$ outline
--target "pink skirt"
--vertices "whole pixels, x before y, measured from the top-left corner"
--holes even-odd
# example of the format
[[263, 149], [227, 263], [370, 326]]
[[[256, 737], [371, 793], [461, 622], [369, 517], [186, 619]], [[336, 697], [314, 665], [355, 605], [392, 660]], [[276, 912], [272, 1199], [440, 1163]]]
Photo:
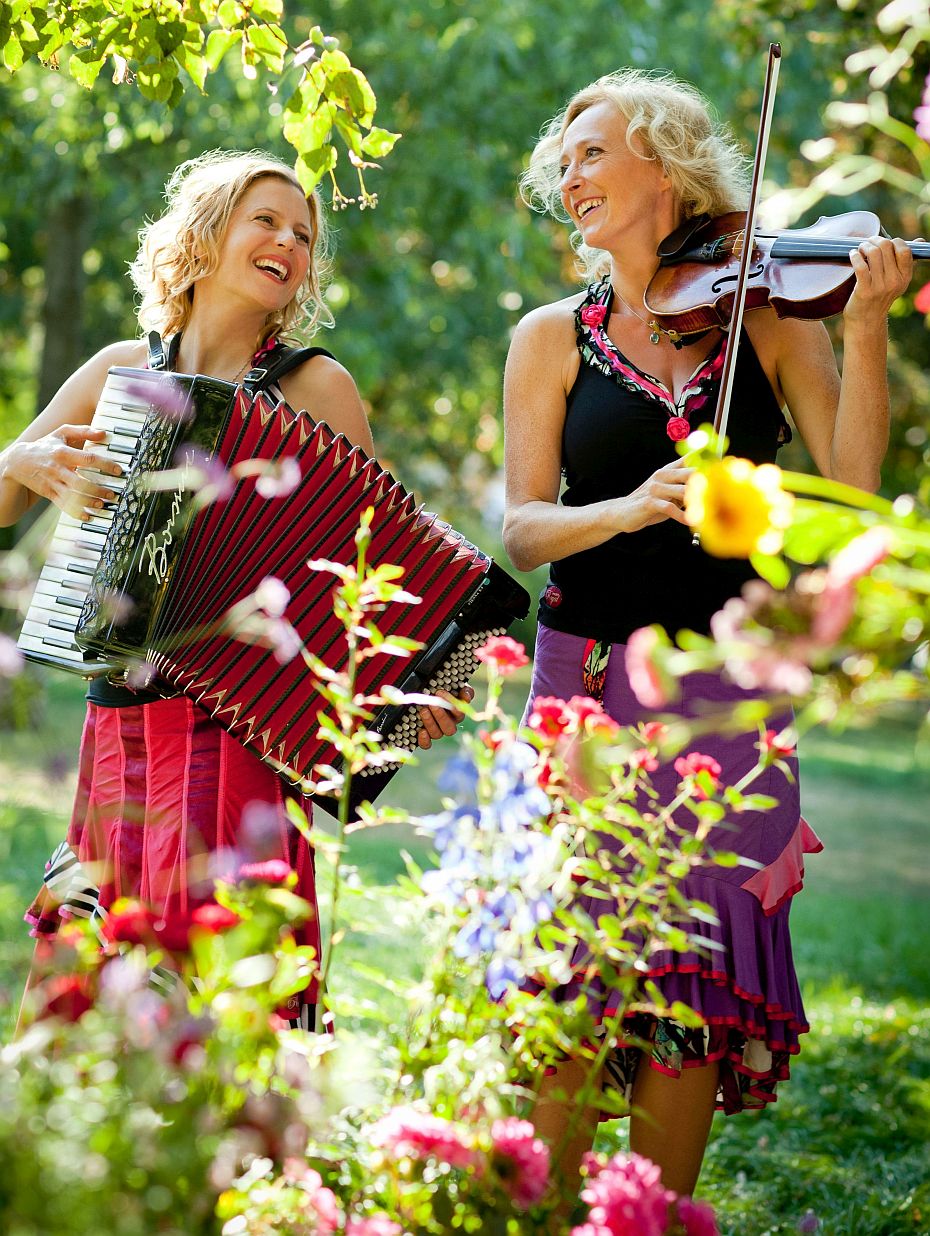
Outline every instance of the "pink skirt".
[[[39, 941], [55, 935], [61, 922], [76, 916], [101, 919], [119, 897], [139, 898], [164, 919], [183, 917], [213, 897], [214, 880], [234, 876], [241, 864], [283, 858], [297, 874], [296, 892], [315, 907], [310, 921], [295, 930], [299, 943], [311, 945], [320, 957], [320, 937], [312, 850], [286, 814], [286, 797], [296, 798], [310, 817], [310, 805], [183, 695], [138, 706], [102, 707], [89, 702], [81, 744], [77, 791], [68, 836], [49, 861], [41, 890], [24, 917]], [[315, 1029], [318, 995], [315, 981], [288, 1002], [286, 1017]]]

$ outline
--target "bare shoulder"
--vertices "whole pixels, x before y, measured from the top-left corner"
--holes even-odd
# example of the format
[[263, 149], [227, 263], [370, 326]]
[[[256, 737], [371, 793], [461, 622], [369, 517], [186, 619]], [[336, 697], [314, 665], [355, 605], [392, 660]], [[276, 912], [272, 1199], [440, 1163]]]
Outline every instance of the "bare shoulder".
[[584, 298], [584, 292], [538, 307], [523, 317], [514, 331], [507, 363], [507, 381], [546, 387], [565, 393], [569, 391], [577, 375], [579, 362], [575, 328], [575, 312]]
[[569, 297], [537, 307], [525, 315], [517, 325], [514, 336], [527, 343], [536, 342], [547, 344], [561, 340], [567, 341], [574, 346], [575, 324], [575, 312], [584, 299], [585, 293], [579, 292]]
[[349, 440], [371, 453], [373, 449], [370, 432], [364, 408], [354, 380], [348, 370], [332, 357], [317, 354], [282, 378], [280, 383], [283, 394], [292, 408], [307, 411], [314, 419], [325, 421], [336, 433], [344, 433]]

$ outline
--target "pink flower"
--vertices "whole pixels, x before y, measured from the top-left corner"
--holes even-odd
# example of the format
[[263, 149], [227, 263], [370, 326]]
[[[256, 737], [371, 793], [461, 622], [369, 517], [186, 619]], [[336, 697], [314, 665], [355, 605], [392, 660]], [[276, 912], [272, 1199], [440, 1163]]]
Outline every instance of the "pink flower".
[[827, 588], [838, 587], [855, 582], [867, 575], [888, 556], [892, 546], [892, 538], [889, 530], [882, 526], [875, 526], [862, 533], [840, 549], [827, 566], [826, 573]]
[[652, 627], [643, 627], [635, 631], [630, 635], [626, 645], [625, 656], [626, 668], [632, 690], [644, 707], [652, 709], [660, 709], [669, 703], [669, 697], [662, 678], [653, 660], [654, 654], [661, 641], [658, 631]]
[[555, 697], [537, 696], [533, 703], [533, 708], [528, 718], [527, 726], [542, 737], [553, 739], [568, 731], [572, 723], [572, 718], [564, 701]]
[[582, 323], [587, 326], [594, 327], [600, 326], [604, 321], [607, 310], [605, 305], [593, 304], [582, 308], [580, 316]]
[[822, 580], [822, 588], [815, 596], [811, 635], [817, 646], [824, 647], [834, 644], [845, 632], [855, 613], [856, 593], [855, 584], [888, 556], [892, 545], [891, 533], [881, 525], [866, 530], [838, 551], [823, 572], [811, 572], [809, 578]]
[[519, 1209], [526, 1210], [540, 1202], [548, 1188], [550, 1155], [548, 1146], [536, 1136], [534, 1127], [530, 1122], [513, 1118], [494, 1121], [491, 1132], [494, 1164], [504, 1188]]
[[641, 730], [644, 740], [648, 743], [652, 744], [661, 742], [667, 733], [668, 728], [663, 722], [653, 722], [642, 723]]
[[685, 1236], [719, 1236], [719, 1230], [716, 1223], [713, 1209], [708, 1203], [694, 1201], [691, 1197], [679, 1197], [677, 1204], [677, 1213], [678, 1219], [684, 1229]]
[[[681, 778], [700, 778], [707, 781], [703, 774], [709, 777], [712, 791], [719, 787], [719, 780], [722, 770], [717, 760], [710, 756], [695, 752], [690, 752], [684, 757], [680, 757], [674, 761], [674, 768]], [[695, 792], [698, 798], [705, 799], [709, 796], [706, 785], [699, 782], [695, 785]]]
[[[930, 282], [920, 288], [916, 294], [914, 304], [917, 311], [923, 314], [930, 314]], [[928, 109], [928, 122], [930, 122], [930, 109]]]
[[282, 618], [290, 599], [290, 591], [282, 581], [273, 576], [266, 576], [258, 585], [253, 595], [254, 604], [270, 616], [276, 618]]
[[456, 1168], [466, 1168], [479, 1165], [480, 1158], [462, 1129], [448, 1120], [408, 1107], [393, 1108], [371, 1128], [371, 1142], [399, 1158], [406, 1157], [421, 1160], [432, 1158]]
[[250, 863], [241, 865], [237, 874], [238, 880], [269, 884], [282, 884], [287, 882], [291, 875], [291, 867], [284, 859], [270, 859], [263, 862]]
[[642, 748], [631, 753], [628, 758], [628, 762], [631, 769], [636, 770], [642, 770], [648, 772], [653, 772], [657, 770], [659, 766], [658, 761], [647, 748]]
[[501, 677], [507, 677], [529, 662], [522, 644], [508, 636], [491, 636], [474, 654], [477, 659], [486, 664]]
[[301, 467], [293, 457], [285, 457], [279, 460], [271, 460], [267, 461], [260, 475], [255, 479], [255, 490], [261, 498], [269, 499], [286, 497], [296, 489], [302, 478]]
[[367, 1218], [349, 1218], [346, 1227], [346, 1236], [402, 1236], [402, 1227], [383, 1215], [375, 1215]]
[[586, 1167], [590, 1177], [580, 1195], [590, 1208], [587, 1224], [573, 1229], [572, 1236], [665, 1236], [669, 1218], [669, 1206], [676, 1196], [661, 1185], [659, 1168], [648, 1159], [634, 1153], [629, 1155], [617, 1154], [605, 1163], [591, 1154], [586, 1157]]
[[576, 728], [585, 728], [589, 719], [600, 717], [604, 715], [603, 707], [600, 703], [589, 696], [572, 696], [567, 703], [567, 709], [574, 717]]
[[778, 759], [785, 759], [795, 754], [796, 746], [789, 731], [778, 732], [767, 729], [762, 739], [757, 746], [770, 763]]

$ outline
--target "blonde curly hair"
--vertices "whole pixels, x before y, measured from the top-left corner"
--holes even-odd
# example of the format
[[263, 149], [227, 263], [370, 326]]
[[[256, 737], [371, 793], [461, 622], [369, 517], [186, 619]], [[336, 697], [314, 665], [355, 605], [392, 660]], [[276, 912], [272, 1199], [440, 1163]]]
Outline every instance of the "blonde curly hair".
[[[156, 330], [166, 337], [184, 330], [191, 316], [196, 281], [215, 272], [232, 213], [249, 187], [261, 178], [276, 177], [301, 189], [293, 169], [279, 159], [260, 151], [236, 152], [213, 150], [180, 165], [172, 174], [165, 188], [167, 208], [160, 217], [147, 223], [140, 231], [138, 252], [129, 270], [140, 299], [138, 318], [143, 331]], [[310, 260], [307, 278], [287, 305], [267, 317], [258, 339], [259, 347], [273, 336], [311, 335], [319, 325], [332, 325], [332, 317], [323, 298], [323, 280], [329, 269], [328, 235], [320, 198], [312, 192], [307, 199], [311, 224]]]
[[[705, 212], [713, 216], [745, 207], [748, 196], [748, 162], [727, 130], [713, 120], [708, 102], [694, 87], [666, 72], [650, 72], [626, 68], [601, 77], [572, 96], [567, 105], [543, 129], [520, 183], [521, 194], [529, 206], [566, 222], [570, 221], [562, 206], [559, 192], [561, 149], [565, 131], [575, 119], [594, 104], [611, 102], [628, 122], [626, 141], [632, 152], [645, 159], [658, 159], [669, 177], [686, 219]], [[586, 282], [610, 272], [610, 258], [604, 251], [585, 246], [578, 231], [570, 239], [578, 260], [578, 268]], [[633, 144], [634, 134], [638, 138], [639, 148]]]

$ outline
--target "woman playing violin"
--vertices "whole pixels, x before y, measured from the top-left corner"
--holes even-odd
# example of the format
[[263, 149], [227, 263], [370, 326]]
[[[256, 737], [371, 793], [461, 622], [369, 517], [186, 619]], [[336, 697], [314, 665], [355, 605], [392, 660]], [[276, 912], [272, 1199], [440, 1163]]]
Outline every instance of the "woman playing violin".
[[[719, 327], [682, 341], [657, 325], [643, 303], [661, 241], [691, 217], [746, 208], [745, 163], [732, 141], [712, 122], [706, 100], [691, 86], [668, 77], [623, 69], [579, 91], [545, 129], [523, 181], [531, 202], [570, 222], [587, 289], [527, 314], [514, 333], [505, 378], [507, 504], [503, 539], [519, 570], [552, 564], [539, 609], [539, 635], [529, 709], [535, 696], [594, 695], [620, 724], [633, 725], [649, 717], [630, 688], [624, 648], [633, 630], [653, 623], [708, 632], [711, 616], [753, 576], [746, 563], [711, 558], [694, 545], [682, 509], [689, 466], [676, 455], [675, 441], [712, 418], [727, 337]], [[705, 1018], [697, 1032], [665, 1019], [641, 1019], [632, 1029], [652, 1052], [615, 1045], [603, 1080], [622, 1089], [633, 1105], [631, 1146], [660, 1165], [666, 1186], [689, 1195], [696, 1184], [715, 1106], [729, 1113], [770, 1103], [807, 1026], [791, 956], [787, 913], [803, 873], [802, 854], [822, 847], [799, 813], [798, 788], [774, 767], [762, 791], [779, 799], [774, 810], [737, 816], [718, 843], [755, 861], [753, 867], [701, 867], [685, 881], [685, 895], [711, 904], [719, 922], [707, 930], [718, 947], [711, 952], [651, 955], [649, 966], [668, 1003], [680, 998]], [[785, 408], [822, 474], [865, 489], [876, 490], [888, 438], [889, 406], [886, 378], [887, 311], [911, 279], [912, 255], [904, 242], [875, 236], [849, 254], [856, 282], [844, 312], [842, 377], [823, 323], [778, 317], [767, 307], [747, 313], [729, 417], [730, 454], [769, 463], [790, 435]], [[540, 1133], [557, 1143], [587, 1065], [569, 1059], [545, 1082], [535, 1116]], [[740, 736], [704, 735], [699, 750], [720, 764], [719, 780], [730, 785], [757, 763], [756, 731]], [[726, 704], [747, 695], [719, 677], [703, 674], [684, 680], [680, 711], [693, 718], [707, 699]], [[562, 1160], [563, 1172], [578, 1162], [594, 1131], [593, 1111]], [[664, 802], [674, 796], [679, 776], [664, 764], [651, 777]], [[587, 985], [596, 1015], [610, 1015], [617, 994]], [[570, 1000], [581, 988], [570, 981], [560, 993]]]

